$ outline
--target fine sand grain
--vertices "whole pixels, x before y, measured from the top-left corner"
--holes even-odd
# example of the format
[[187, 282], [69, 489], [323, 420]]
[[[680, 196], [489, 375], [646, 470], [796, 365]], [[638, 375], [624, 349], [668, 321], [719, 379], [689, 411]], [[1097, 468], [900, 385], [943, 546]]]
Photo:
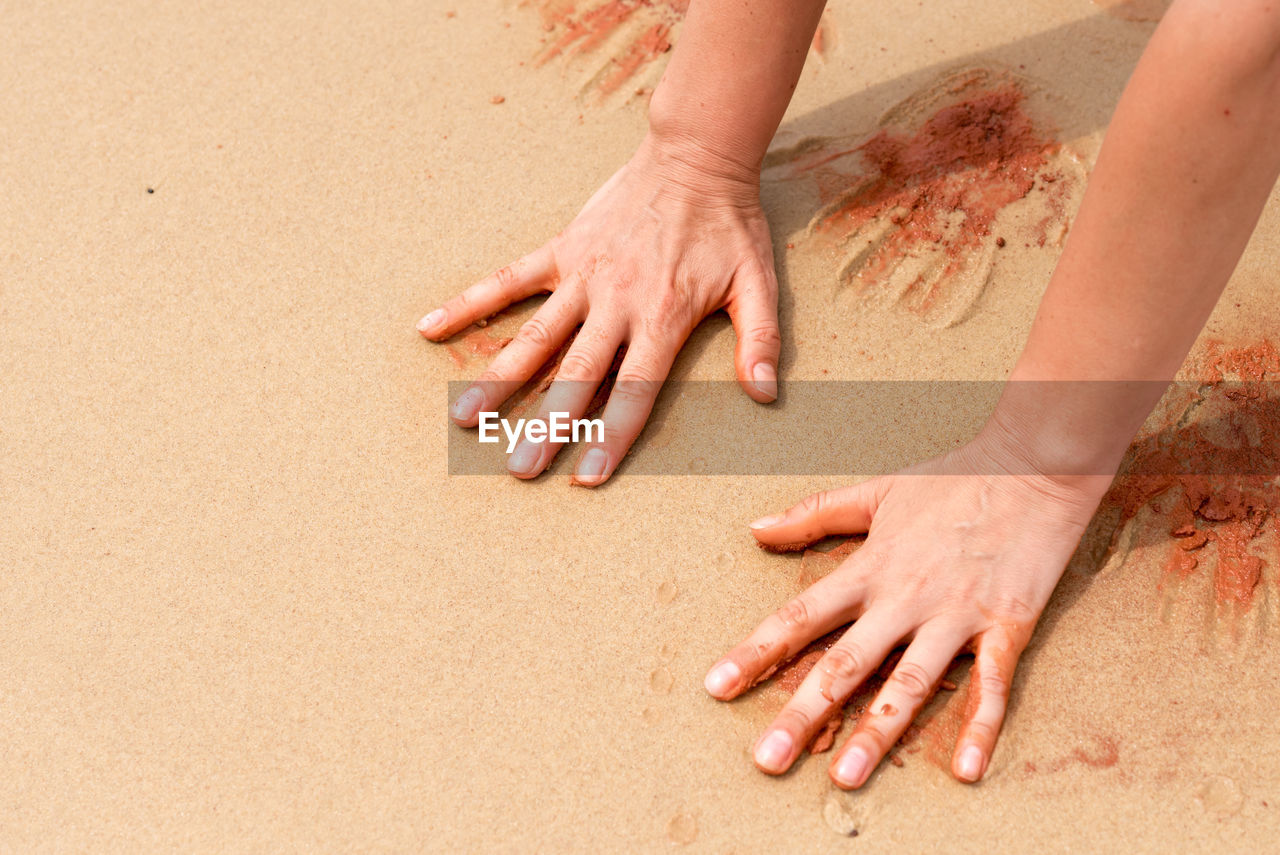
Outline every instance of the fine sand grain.
[[[446, 473], [448, 443], [469, 440], [445, 420], [447, 382], [470, 379], [540, 302], [535, 299], [442, 346], [422, 341], [413, 322], [465, 285], [547, 240], [631, 152], [645, 131], [644, 103], [679, 33], [684, 2], [539, 1], [7, 4], [0, 42], [4, 239], [0, 251], [0, 551], [2, 851], [846, 852], [1261, 851], [1273, 847], [1280, 824], [1278, 544], [1272, 483], [1119, 485], [1073, 561], [1021, 664], [1003, 737], [981, 786], [957, 785], [944, 770], [968, 686], [962, 659], [889, 762], [855, 795], [833, 789], [821, 754], [779, 779], [757, 773], [747, 752], [809, 660], [803, 659], [733, 704], [715, 703], [700, 688], [705, 668], [771, 610], [835, 564], [830, 543], [790, 556], [757, 550], [745, 524], [810, 492], [860, 477], [628, 475], [594, 491], [569, 487], [570, 454], [537, 482]], [[782, 287], [783, 388], [810, 380], [1001, 379], [1015, 358], [1073, 215], [1112, 108], [1163, 4], [1055, 0], [876, 4], [833, 1], [765, 170], [763, 190]], [[1188, 369], [1242, 381], [1275, 373], [1280, 207], [1274, 198]], [[1193, 454], [1231, 453], [1222, 419], [1249, 419], [1263, 451], [1279, 453], [1273, 402], [1224, 398], [1208, 383], [1198, 402], [1168, 401], [1147, 426]], [[673, 370], [680, 380], [732, 380], [732, 329], [718, 316], [699, 327]], [[860, 433], [859, 442], [893, 452], [925, 434], [940, 451], [983, 416], [977, 407], [950, 422]], [[667, 399], [667, 427], [717, 422]], [[792, 417], [785, 395], [767, 418]]]

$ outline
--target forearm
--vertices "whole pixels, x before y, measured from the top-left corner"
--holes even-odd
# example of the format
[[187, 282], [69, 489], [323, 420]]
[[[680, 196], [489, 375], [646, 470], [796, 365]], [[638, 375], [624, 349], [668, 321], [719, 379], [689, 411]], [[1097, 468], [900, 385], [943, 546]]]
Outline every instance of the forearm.
[[[1131, 439], [1180, 365], [1228, 281], [1280, 171], [1280, 36], [1280, 5], [1273, 11], [1262, 3], [1206, 4], [1186, 0], [1175, 4], [1151, 41], [1119, 104], [1068, 243], [1048, 288], [996, 416], [1053, 467], [1097, 473], [1114, 469]], [[1100, 381], [1139, 381], [1130, 385]]]
[[695, 168], [720, 170], [756, 184], [762, 159], [784, 113], [798, 80], [826, 0], [692, 0], [677, 46], [650, 103], [651, 139], [689, 159]]

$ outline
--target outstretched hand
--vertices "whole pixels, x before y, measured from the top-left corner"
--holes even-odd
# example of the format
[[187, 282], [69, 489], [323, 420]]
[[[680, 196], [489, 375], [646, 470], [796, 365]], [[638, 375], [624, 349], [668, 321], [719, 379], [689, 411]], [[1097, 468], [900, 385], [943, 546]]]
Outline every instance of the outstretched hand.
[[969, 783], [984, 776], [1002, 724], [1016, 663], [1111, 478], [1059, 479], [1022, 473], [1024, 468], [984, 434], [965, 447], [897, 474], [810, 496], [782, 514], [750, 525], [761, 546], [777, 550], [797, 549], [829, 535], [868, 534], [865, 543], [836, 569], [775, 612], [710, 670], [705, 689], [720, 701], [738, 697], [811, 642], [851, 621], [852, 625], [816, 665], [754, 747], [754, 761], [762, 771], [777, 775], [789, 769], [826, 722], [900, 644], [908, 644], [899, 662], [830, 765], [829, 775], [840, 788], [860, 788], [928, 700], [956, 655], [969, 648], [975, 653], [968, 705], [951, 762], [954, 776]]
[[[451, 407], [450, 416], [459, 426], [475, 427], [481, 411], [494, 411], [571, 341], [536, 417], [546, 420], [553, 411], [581, 419], [609, 371], [620, 347], [626, 347], [604, 415], [604, 440], [588, 445], [576, 466], [575, 481], [593, 487], [611, 475], [642, 429], [680, 348], [700, 321], [721, 308], [728, 311], [738, 337], [735, 361], [738, 380], [750, 397], [764, 403], [776, 398], [780, 339], [776, 314], [777, 288], [769, 229], [758, 200], [758, 176], [692, 151], [663, 147], [651, 139], [590, 198], [578, 216], [549, 243], [474, 285], [423, 318], [417, 327], [426, 338], [439, 342], [518, 301], [545, 291], [552, 294]], [[509, 455], [508, 471], [519, 478], [534, 478], [551, 463], [563, 443], [522, 440]]]

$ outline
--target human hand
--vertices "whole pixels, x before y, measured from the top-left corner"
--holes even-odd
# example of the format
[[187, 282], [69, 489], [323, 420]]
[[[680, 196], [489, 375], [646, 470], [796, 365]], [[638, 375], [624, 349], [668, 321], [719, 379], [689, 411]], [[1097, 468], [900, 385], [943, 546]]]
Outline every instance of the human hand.
[[841, 565], [777, 611], [711, 669], [706, 678], [706, 690], [721, 701], [736, 698], [814, 640], [853, 620], [852, 624], [812, 670], [752, 750], [757, 767], [771, 775], [785, 772], [852, 694], [901, 643], [910, 644], [831, 765], [828, 774], [843, 789], [859, 788], [901, 736], [932, 694], [954, 657], [968, 647], [976, 654], [970, 677], [970, 698], [952, 758], [952, 773], [963, 782], [978, 781], [985, 773], [1003, 720], [1016, 662], [1109, 482], [1110, 476], [1059, 478], [1027, 473], [1024, 460], [992, 431], [956, 451], [890, 476], [810, 496], [781, 515], [752, 522], [752, 531], [764, 549], [795, 550], [829, 535], [868, 533], [865, 543]]
[[[738, 379], [749, 396], [762, 403], [776, 399], [780, 339], [776, 314], [777, 288], [768, 226], [758, 201], [758, 172], [685, 146], [660, 143], [651, 135], [632, 158], [591, 197], [577, 217], [546, 245], [479, 282], [421, 320], [417, 328], [427, 338], [438, 342], [522, 299], [548, 290], [552, 294], [487, 368], [455, 401], [449, 413], [459, 426], [475, 427], [480, 411], [494, 411], [571, 341], [536, 417], [546, 420], [553, 411], [580, 419], [609, 371], [619, 347], [626, 347], [604, 415], [604, 440], [589, 444], [576, 467], [574, 481], [592, 487], [604, 482], [614, 471], [642, 429], [678, 351], [697, 324], [717, 309], [728, 310], [738, 338], [735, 360]], [[517, 477], [532, 478], [548, 467], [563, 443], [520, 441], [508, 459], [508, 470]]]

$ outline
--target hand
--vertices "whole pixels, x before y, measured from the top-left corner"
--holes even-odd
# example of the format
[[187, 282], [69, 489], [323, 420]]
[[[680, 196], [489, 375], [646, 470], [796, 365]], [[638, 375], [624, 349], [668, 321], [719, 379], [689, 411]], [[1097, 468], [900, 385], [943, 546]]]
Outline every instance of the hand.
[[786, 772], [831, 716], [900, 644], [910, 641], [902, 657], [830, 766], [829, 774], [840, 788], [860, 788], [926, 703], [955, 656], [968, 646], [975, 652], [965, 718], [952, 757], [952, 773], [963, 782], [978, 781], [985, 773], [1003, 720], [1015, 665], [1110, 479], [1109, 475], [1062, 479], [1026, 473], [1025, 460], [989, 430], [960, 449], [897, 474], [811, 496], [779, 516], [762, 519], [750, 526], [762, 547], [778, 550], [797, 549], [827, 536], [868, 532], [867, 541], [837, 568], [771, 616], [712, 668], [705, 681], [709, 694], [723, 701], [737, 697], [817, 638], [849, 622], [854, 623], [815, 666], [754, 748], [755, 765], [771, 775]]
[[[738, 379], [749, 396], [762, 403], [776, 399], [780, 339], [776, 314], [777, 288], [768, 226], [758, 201], [758, 172], [687, 148], [659, 142], [651, 134], [632, 159], [607, 181], [569, 225], [546, 245], [473, 286], [422, 319], [418, 327], [424, 336], [438, 342], [515, 302], [548, 290], [552, 295], [451, 408], [451, 418], [462, 427], [476, 426], [479, 411], [494, 411], [572, 339], [536, 417], [546, 419], [554, 411], [581, 418], [622, 346], [626, 348], [604, 416], [604, 440], [590, 444], [577, 465], [574, 481], [591, 487], [606, 481], [642, 429], [679, 350], [696, 325], [717, 309], [727, 309], [738, 337], [735, 361]], [[534, 478], [550, 464], [562, 444], [521, 441], [508, 459], [508, 470], [517, 477]]]

